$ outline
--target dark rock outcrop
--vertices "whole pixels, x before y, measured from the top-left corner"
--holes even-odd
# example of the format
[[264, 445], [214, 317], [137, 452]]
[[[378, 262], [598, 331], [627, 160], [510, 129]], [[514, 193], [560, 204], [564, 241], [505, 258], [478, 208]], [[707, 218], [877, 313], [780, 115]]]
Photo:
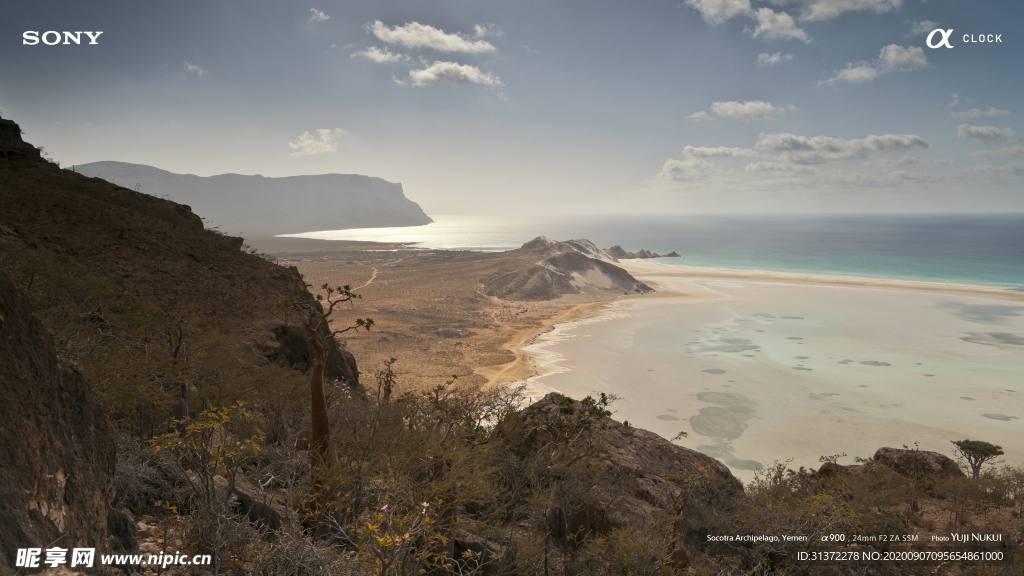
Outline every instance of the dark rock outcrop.
[[647, 259], [665, 257], [680, 257], [675, 251], [665, 255], [661, 255], [649, 251], [645, 249], [641, 249], [640, 251], [633, 253], [625, 251], [621, 246], [616, 245], [604, 251], [617, 259]]
[[18, 158], [41, 159], [41, 151], [33, 146], [23, 141], [20, 126], [13, 121], [0, 118], [0, 157], [7, 161]]
[[92, 547], [99, 553], [105, 550], [108, 508], [114, 494], [113, 478], [116, 459], [116, 444], [105, 415], [79, 368], [57, 359], [52, 338], [32, 312], [28, 298], [4, 275], [0, 274], [0, 399], [0, 503], [0, 575], [15, 574], [15, 553], [20, 548], [58, 546], [65, 548]]
[[[131, 554], [137, 552], [139, 547], [137, 526], [130, 515], [117, 509], [112, 508], [107, 511], [107, 550], [114, 554]], [[126, 564], [113, 564], [126, 575], [138, 570], [138, 566]]]
[[[645, 516], [659, 510], [671, 509], [673, 494], [678, 494], [679, 486], [666, 478], [705, 470], [708, 474], [707, 485], [702, 495], [706, 504], [719, 509], [729, 509], [744, 493], [743, 485], [723, 463], [703, 453], [676, 445], [655, 433], [629, 426], [607, 417], [594, 424], [594, 429], [601, 429], [595, 440], [595, 450], [591, 458], [596, 467], [594, 493], [602, 503], [605, 518], [613, 527], [641, 524]], [[530, 429], [530, 417], [525, 410], [503, 422], [495, 432], [528, 451], [537, 445], [538, 440], [522, 434]], [[562, 408], [559, 403], [565, 397], [557, 393], [550, 393], [531, 407], [532, 413], [551, 416]], [[701, 520], [697, 506], [688, 517], [685, 531], [690, 532], [698, 529]]]
[[873, 457], [874, 461], [886, 465], [894, 471], [908, 478], [924, 478], [935, 479], [951, 477], [965, 477], [964, 473], [953, 460], [939, 453], [927, 451], [882, 447], [877, 450]]
[[270, 506], [256, 501], [249, 495], [237, 489], [235, 492], [236, 499], [232, 502], [232, 509], [235, 513], [245, 517], [255, 526], [259, 529], [265, 529], [276, 532], [281, 528], [283, 520], [282, 516]]
[[[272, 361], [280, 362], [289, 367], [302, 370], [308, 369], [315, 354], [308, 335], [304, 327], [292, 325], [282, 325], [274, 328], [275, 344], [266, 346], [264, 352], [267, 357]], [[324, 375], [326, 381], [340, 380], [355, 390], [360, 387], [359, 374], [354, 356], [346, 349], [335, 344], [331, 344], [328, 349]]]

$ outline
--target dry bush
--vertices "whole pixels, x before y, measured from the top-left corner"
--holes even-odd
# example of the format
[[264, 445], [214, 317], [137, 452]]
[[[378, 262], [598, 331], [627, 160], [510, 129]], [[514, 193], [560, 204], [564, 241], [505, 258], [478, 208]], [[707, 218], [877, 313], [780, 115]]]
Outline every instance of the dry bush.
[[251, 563], [250, 576], [347, 576], [357, 573], [354, 560], [348, 557], [342, 549], [325, 545], [308, 538], [285, 534], [278, 541], [270, 543], [260, 542], [256, 544], [249, 559]]

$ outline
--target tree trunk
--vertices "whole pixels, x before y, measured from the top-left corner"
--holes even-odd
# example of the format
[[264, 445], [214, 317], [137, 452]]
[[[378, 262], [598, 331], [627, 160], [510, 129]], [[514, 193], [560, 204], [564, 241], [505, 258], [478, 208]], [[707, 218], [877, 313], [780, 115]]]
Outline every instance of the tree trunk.
[[[319, 477], [316, 482], [321, 482], [325, 464], [329, 464], [330, 458], [330, 429], [329, 418], [323, 382], [326, 356], [324, 344], [319, 342], [318, 334], [314, 332], [311, 338], [315, 352], [315, 356], [311, 372], [310, 388], [311, 392], [311, 435], [310, 439], [311, 471], [314, 475]], [[314, 483], [315, 488], [319, 488], [319, 484]]]

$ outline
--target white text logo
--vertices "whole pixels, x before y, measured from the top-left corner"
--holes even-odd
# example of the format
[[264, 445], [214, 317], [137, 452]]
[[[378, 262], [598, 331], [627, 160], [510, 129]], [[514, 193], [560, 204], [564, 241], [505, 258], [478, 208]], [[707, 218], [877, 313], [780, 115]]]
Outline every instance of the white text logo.
[[[946, 30], [940, 29], [934, 29], [928, 36], [926, 40], [926, 45], [930, 48], [935, 49], [944, 46], [950, 49], [954, 47], [949, 43], [949, 37], [952, 35], [953, 29]], [[933, 44], [932, 41], [936, 34], [941, 34], [942, 38], [939, 42]]]
[[25, 31], [23, 34], [23, 45], [38, 45], [41, 40], [43, 44], [50, 46], [61, 44], [82, 44], [82, 38], [81, 37], [84, 33], [88, 38], [88, 44], [94, 45], [98, 44], [97, 39], [104, 32], [80, 31], [72, 32], [66, 31], [62, 32], [54, 31], [48, 31], [44, 32], [40, 35], [40, 31]]

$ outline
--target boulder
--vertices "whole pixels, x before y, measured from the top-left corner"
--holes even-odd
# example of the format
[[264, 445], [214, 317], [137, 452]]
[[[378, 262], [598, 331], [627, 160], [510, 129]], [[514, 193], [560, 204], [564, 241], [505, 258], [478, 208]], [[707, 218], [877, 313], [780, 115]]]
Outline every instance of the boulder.
[[114, 494], [113, 478], [116, 460], [116, 443], [104, 412], [80, 369], [71, 363], [58, 360], [51, 335], [32, 313], [29, 298], [4, 275], [0, 273], [0, 397], [3, 401], [0, 405], [0, 576], [14, 575], [17, 549], [58, 545], [64, 548], [95, 547], [98, 555], [106, 550], [107, 513]]
[[[293, 325], [280, 325], [273, 329], [275, 343], [265, 347], [264, 353], [268, 359], [296, 369], [307, 370], [315, 355], [308, 335], [304, 327]], [[360, 388], [359, 375], [355, 358], [348, 350], [335, 344], [329, 344], [324, 373], [325, 381], [341, 380], [354, 390]]]
[[874, 461], [884, 464], [896, 472], [908, 478], [928, 478], [935, 479], [951, 477], [965, 477], [964, 473], [952, 459], [939, 453], [927, 451], [882, 447], [877, 450], [873, 457]]
[[[723, 463], [703, 453], [676, 445], [655, 433], [623, 424], [606, 416], [593, 424], [596, 432], [591, 460], [597, 470], [592, 491], [604, 507], [601, 523], [607, 521], [610, 527], [637, 525], [649, 514], [672, 509], [673, 495], [679, 495], [679, 487], [669, 477], [686, 475], [691, 472], [707, 471], [706, 487], [701, 496], [702, 504], [693, 506], [684, 527], [687, 532], [698, 530], [701, 520], [700, 506], [710, 506], [717, 509], [728, 509], [745, 494], [743, 485]], [[496, 430], [497, 435], [506, 439], [520, 457], [526, 457], [544, 443], [537, 431], [528, 432], [533, 425], [526, 409], [505, 420]], [[543, 418], [550, 418], [565, 407], [561, 405], [565, 396], [552, 392], [530, 407], [529, 411]]]

